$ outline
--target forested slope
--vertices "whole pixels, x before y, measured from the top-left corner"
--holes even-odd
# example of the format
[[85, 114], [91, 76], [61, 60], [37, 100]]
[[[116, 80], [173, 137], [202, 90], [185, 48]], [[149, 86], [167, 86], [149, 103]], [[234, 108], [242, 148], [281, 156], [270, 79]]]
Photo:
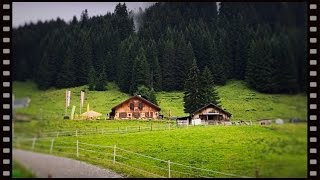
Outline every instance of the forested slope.
[[89, 17], [89, 12], [84, 10], [79, 20], [75, 17], [70, 23], [59, 19], [31, 24], [13, 29], [13, 55], [14, 81], [32, 80], [36, 82], [40, 89], [47, 89], [51, 87], [63, 88], [87, 85], [96, 90], [105, 90], [106, 83], [113, 81], [119, 86], [122, 92], [131, 93], [135, 92], [138, 86], [143, 85], [153, 88], [157, 91], [168, 91], [183, 90], [186, 77], [194, 58], [202, 72], [206, 66], [212, 72], [214, 84], [223, 85], [230, 79], [236, 79], [246, 81], [250, 87], [261, 92], [272, 93], [296, 93], [305, 91], [306, 73], [306, 3], [287, 2], [283, 3], [234, 3], [222, 2], [219, 11], [215, 2], [197, 3], [175, 3], [163, 2], [157, 3], [146, 9], [141, 16], [139, 23], [139, 30], [135, 31], [134, 21], [135, 13], [129, 12], [125, 4], [118, 4], [113, 13], [107, 13], [102, 16]]

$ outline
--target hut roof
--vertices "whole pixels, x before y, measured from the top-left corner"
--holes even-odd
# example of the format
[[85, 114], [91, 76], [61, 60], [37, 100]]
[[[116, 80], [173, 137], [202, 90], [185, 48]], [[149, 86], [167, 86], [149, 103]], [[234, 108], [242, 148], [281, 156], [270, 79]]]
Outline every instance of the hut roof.
[[147, 104], [148, 104], [156, 109], [160, 111], [161, 109], [160, 107], [145, 99], [140, 96], [136, 95], [134, 96], [133, 96], [124, 101], [117, 105], [112, 108], [112, 110], [114, 110], [118, 107], [132, 99], [136, 98], [139, 99]]
[[103, 114], [90, 110], [92, 111], [88, 111], [82, 114], [81, 115], [81, 116], [92, 117], [97, 117], [102, 115]]
[[210, 103], [200, 108], [192, 113], [190, 114], [194, 114], [202, 110], [211, 106], [212, 107], [214, 107], [225, 113], [229, 116], [233, 115], [232, 114], [224, 110], [218, 106], [212, 103]]

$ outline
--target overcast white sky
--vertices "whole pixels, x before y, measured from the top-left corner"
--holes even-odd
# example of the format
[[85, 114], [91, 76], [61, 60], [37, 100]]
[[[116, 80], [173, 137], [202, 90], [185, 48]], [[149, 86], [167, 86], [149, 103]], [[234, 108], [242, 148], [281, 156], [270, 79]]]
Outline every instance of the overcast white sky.
[[[20, 25], [24, 25], [25, 23], [36, 22], [39, 20], [43, 21], [53, 19], [59, 17], [67, 22], [71, 20], [74, 15], [79, 19], [82, 11], [87, 8], [89, 16], [102, 15], [106, 14], [108, 12], [113, 12], [115, 7], [119, 2], [13, 2], [12, 23], [13, 27], [17, 27]], [[138, 10], [139, 7], [143, 8], [148, 7], [154, 3], [152, 2], [125, 2], [129, 10], [134, 10], [134, 9]]]

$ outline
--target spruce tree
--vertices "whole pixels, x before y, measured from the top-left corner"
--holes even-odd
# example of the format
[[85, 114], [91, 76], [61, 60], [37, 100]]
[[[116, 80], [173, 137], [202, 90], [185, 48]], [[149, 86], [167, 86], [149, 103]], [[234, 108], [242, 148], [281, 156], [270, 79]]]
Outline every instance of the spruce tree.
[[140, 85], [144, 85], [148, 87], [149, 87], [149, 83], [148, 85], [149, 79], [149, 65], [146, 59], [145, 52], [143, 48], [140, 48], [139, 53], [135, 59], [132, 70], [132, 77], [130, 89], [131, 94], [133, 94], [137, 89]]
[[183, 99], [184, 103], [184, 112], [187, 113], [191, 113], [195, 111], [200, 108], [202, 104], [202, 100], [201, 93], [200, 94], [199, 88], [201, 88], [201, 86], [199, 78], [199, 70], [197, 66], [196, 60], [194, 59], [187, 78], [185, 82], [184, 95]]
[[145, 99], [157, 105], [158, 105], [156, 98], [155, 92], [153, 88], [151, 88], [151, 89], [143, 85], [139, 85], [141, 86], [138, 86], [136, 91], [132, 94], [135, 95], [139, 95]]
[[74, 62], [73, 52], [71, 48], [72, 47], [68, 47], [66, 52], [67, 52], [63, 62], [62, 67], [59, 74], [58, 75], [57, 79], [56, 84], [58, 88], [62, 88], [73, 87], [74, 85], [75, 79], [75, 75], [74, 73], [76, 68]]
[[201, 106], [204, 106], [210, 103], [212, 103], [218, 106], [220, 106], [220, 99], [216, 90], [212, 75], [208, 67], [205, 67], [202, 73], [201, 74], [199, 81], [200, 81], [201, 87], [199, 89], [201, 96]]
[[163, 90], [167, 91], [171, 91], [175, 90], [176, 85], [174, 68], [175, 52], [174, 48], [174, 44], [172, 41], [168, 40], [166, 42], [165, 40], [164, 47], [162, 57], [163, 68], [162, 69], [162, 78], [163, 76], [162, 86]]
[[96, 88], [97, 82], [97, 78], [96, 71], [94, 69], [93, 65], [90, 65], [88, 73], [88, 80], [89, 86], [89, 90], [94, 91]]
[[95, 90], [100, 91], [105, 91], [106, 89], [107, 77], [105, 71], [105, 65], [103, 64], [101, 65], [103, 66], [100, 72], [97, 76], [96, 85]]

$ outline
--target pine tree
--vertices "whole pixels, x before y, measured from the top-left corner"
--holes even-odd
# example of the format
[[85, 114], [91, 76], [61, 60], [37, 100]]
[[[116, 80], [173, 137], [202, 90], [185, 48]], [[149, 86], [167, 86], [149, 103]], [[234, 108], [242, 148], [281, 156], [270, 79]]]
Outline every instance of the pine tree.
[[228, 42], [225, 42], [226, 38], [223, 30], [222, 29], [218, 29], [218, 30], [214, 36], [213, 48], [212, 53], [213, 56], [211, 65], [211, 70], [214, 82], [218, 84], [223, 85], [225, 84], [230, 74], [229, 70], [231, 65], [230, 61], [230, 57], [228, 47]]
[[174, 62], [175, 56], [174, 43], [171, 41], [167, 40], [164, 44], [164, 47], [162, 57], [163, 58], [162, 61], [163, 66], [162, 71], [162, 78], [163, 76], [162, 86], [163, 90], [168, 91], [176, 90], [175, 89], [176, 85], [174, 67]]
[[57, 87], [62, 88], [72, 87], [74, 86], [75, 78], [74, 71], [75, 73], [75, 66], [73, 56], [73, 52], [71, 48], [72, 47], [68, 47], [66, 52], [67, 52], [62, 65], [62, 68], [59, 74], [58, 75], [56, 83]]
[[37, 84], [39, 89], [44, 90], [48, 89], [49, 88], [53, 85], [54, 78], [54, 74], [53, 69], [54, 71], [54, 65], [53, 67], [52, 61], [54, 60], [51, 56], [46, 53], [45, 53], [41, 60], [38, 71], [38, 76], [36, 80]]
[[138, 86], [136, 91], [132, 94], [137, 95], [139, 95], [145, 99], [157, 105], [158, 105], [156, 98], [154, 89], [152, 87], [151, 89], [143, 85], [139, 85], [141, 86]]
[[199, 90], [200, 87], [201, 89], [201, 86], [199, 78], [199, 73], [200, 73], [196, 63], [196, 61], [194, 58], [192, 65], [188, 74], [188, 77], [185, 82], [185, 90], [183, 99], [184, 101], [184, 112], [187, 113], [191, 113], [195, 111], [201, 107], [202, 103], [202, 99], [201, 94]]
[[201, 106], [204, 106], [210, 103], [212, 103], [218, 106], [220, 106], [220, 99], [217, 92], [216, 91], [212, 75], [208, 67], [205, 67], [205, 68], [201, 75], [199, 80], [201, 85], [201, 89], [200, 87], [199, 89], [201, 96]]
[[161, 71], [158, 59], [157, 57], [154, 57], [150, 67], [151, 67], [150, 70], [152, 82], [150, 85], [152, 84], [151, 88], [152, 86], [156, 91], [160, 91], [162, 88], [162, 80]]
[[184, 82], [187, 77], [187, 73], [191, 66], [192, 62], [192, 61], [195, 57], [193, 53], [193, 49], [192, 48], [191, 43], [189, 43], [187, 44], [184, 38], [183, 34], [181, 33], [182, 35], [179, 37], [178, 38], [175, 48], [176, 49], [175, 54], [175, 59], [174, 63], [173, 72], [175, 79], [175, 89], [178, 90], [183, 90], [184, 86]]
[[100, 91], [105, 91], [106, 89], [107, 77], [105, 71], [105, 65], [103, 64], [101, 65], [103, 66], [100, 72], [97, 76], [96, 85], [95, 90]]
[[94, 68], [92, 64], [89, 68], [88, 76], [89, 90], [94, 91], [96, 88], [97, 83], [97, 79], [96, 70], [95, 72]]
[[135, 59], [132, 70], [132, 77], [130, 89], [131, 94], [137, 90], [137, 87], [141, 86], [139, 85], [144, 85], [148, 87], [149, 87], [148, 81], [149, 83], [149, 65], [146, 59], [145, 52], [143, 48], [140, 48], [139, 53]]

